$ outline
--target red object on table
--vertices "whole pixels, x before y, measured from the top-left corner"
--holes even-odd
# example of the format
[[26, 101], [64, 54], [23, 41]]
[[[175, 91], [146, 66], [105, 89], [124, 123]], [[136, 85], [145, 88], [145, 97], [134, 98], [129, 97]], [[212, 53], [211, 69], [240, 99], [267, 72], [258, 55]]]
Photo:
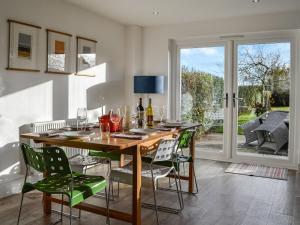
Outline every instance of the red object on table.
[[[119, 123], [113, 123], [110, 118], [110, 114], [105, 114], [107, 115], [103, 115], [98, 118], [99, 120], [99, 124], [104, 124], [108, 123], [110, 128], [110, 132], [118, 132], [122, 130], [121, 123], [122, 125], [122, 121], [121, 118]], [[116, 118], [114, 119], [118, 120], [119, 116], [115, 114], [112, 115], [113, 119]]]

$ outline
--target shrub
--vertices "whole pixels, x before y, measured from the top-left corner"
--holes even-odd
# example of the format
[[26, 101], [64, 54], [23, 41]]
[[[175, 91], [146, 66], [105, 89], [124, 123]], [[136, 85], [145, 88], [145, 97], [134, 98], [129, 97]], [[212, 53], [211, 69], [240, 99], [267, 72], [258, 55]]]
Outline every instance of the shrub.
[[271, 106], [274, 107], [284, 107], [289, 106], [289, 91], [273, 91], [270, 98]]

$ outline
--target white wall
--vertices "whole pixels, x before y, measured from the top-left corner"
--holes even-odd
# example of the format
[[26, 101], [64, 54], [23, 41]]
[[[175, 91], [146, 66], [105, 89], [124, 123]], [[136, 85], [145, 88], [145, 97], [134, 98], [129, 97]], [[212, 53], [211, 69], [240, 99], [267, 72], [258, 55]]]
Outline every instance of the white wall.
[[125, 41], [126, 47], [126, 54], [125, 58], [126, 70], [125, 76], [126, 76], [125, 82], [126, 98], [126, 104], [130, 106], [132, 106], [136, 105], [139, 96], [135, 95], [133, 92], [133, 79], [134, 75], [140, 75], [144, 73], [142, 73], [143, 61], [143, 28], [139, 26], [128, 26], [126, 29]]
[[[218, 37], [222, 35], [242, 34], [256, 32], [263, 32], [300, 29], [300, 11], [293, 11], [295, 12], [278, 13], [244, 17], [196, 22], [182, 24], [145, 27], [143, 37], [143, 74], [168, 74], [168, 50], [169, 40], [184, 40], [208, 37]], [[165, 95], [155, 96], [152, 104], [167, 104], [168, 100], [170, 101], [175, 93], [171, 93], [169, 89], [169, 93]], [[299, 139], [300, 131], [300, 125], [299, 118], [298, 116], [296, 121], [295, 144], [295, 148], [297, 152], [300, 150], [300, 143]], [[296, 89], [296, 116], [300, 111], [300, 107], [297, 103], [300, 98], [300, 90]], [[300, 86], [300, 79], [298, 79], [300, 64], [299, 59], [296, 63], [297, 68], [296, 77], [296, 82], [295, 87]], [[295, 163], [300, 161], [297, 157]], [[298, 34], [298, 46], [300, 38]], [[299, 47], [296, 51], [300, 52]]]
[[[125, 101], [123, 83], [124, 76], [125, 26], [101, 17], [72, 5], [59, 0], [0, 0], [0, 115], [0, 186], [5, 177], [9, 179], [19, 172], [19, 167], [18, 130], [21, 125], [33, 122], [74, 117], [78, 106], [88, 106], [88, 108], [96, 108], [100, 106], [99, 95], [104, 96], [106, 108], [112, 107], [108, 103], [120, 104]], [[72, 69], [75, 70], [75, 36], [78, 35], [97, 40], [97, 77], [91, 77], [45, 74], [46, 56], [46, 35], [45, 28], [50, 28], [72, 34]], [[39, 25], [43, 28], [40, 32], [39, 57], [39, 65], [40, 73], [7, 71], [7, 48], [8, 26], [6, 22], [8, 18]]]

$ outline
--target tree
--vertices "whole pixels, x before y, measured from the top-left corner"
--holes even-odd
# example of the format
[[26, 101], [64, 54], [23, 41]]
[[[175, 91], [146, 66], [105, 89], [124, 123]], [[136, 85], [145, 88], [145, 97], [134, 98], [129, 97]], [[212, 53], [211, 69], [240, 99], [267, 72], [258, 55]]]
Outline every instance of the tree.
[[210, 128], [211, 119], [204, 115], [215, 108], [222, 108], [223, 101], [224, 83], [223, 78], [217, 76], [212, 74], [200, 71], [194, 69], [190, 69], [183, 65], [181, 72], [181, 88], [182, 96], [181, 100], [182, 112], [184, 112], [181, 117], [185, 120], [188, 120], [200, 122], [203, 126], [201, 132], [204, 132]]
[[265, 51], [261, 45], [257, 45], [257, 46], [249, 48], [250, 47], [243, 47], [240, 52], [238, 65], [239, 81], [243, 83], [243, 84], [255, 86], [256, 85], [261, 85], [261, 103], [266, 109], [270, 109], [270, 101], [269, 101], [273, 87], [274, 82], [273, 81], [274, 77], [288, 76], [289, 71], [287, 66], [282, 57], [279, 51], [277, 52], [271, 52]]

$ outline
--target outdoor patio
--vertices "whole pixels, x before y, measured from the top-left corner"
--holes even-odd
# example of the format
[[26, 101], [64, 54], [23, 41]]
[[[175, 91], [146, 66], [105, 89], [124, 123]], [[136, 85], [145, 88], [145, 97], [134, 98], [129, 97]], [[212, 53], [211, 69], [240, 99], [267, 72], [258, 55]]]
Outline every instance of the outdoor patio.
[[[218, 152], [222, 151], [223, 147], [223, 134], [217, 133], [211, 133], [203, 135], [196, 142], [196, 156], [201, 159], [201, 152], [204, 151]], [[279, 151], [278, 154], [274, 154], [274, 151], [266, 149], [258, 151], [257, 150], [257, 146], [254, 142], [253, 144], [248, 146], [244, 146], [245, 140], [245, 139], [244, 135], [239, 135], [237, 136], [238, 148], [238, 153], [241, 154], [252, 154], [259, 155], [263, 157], [267, 157], [286, 158], [288, 155], [288, 151], [287, 146], [286, 146]]]

